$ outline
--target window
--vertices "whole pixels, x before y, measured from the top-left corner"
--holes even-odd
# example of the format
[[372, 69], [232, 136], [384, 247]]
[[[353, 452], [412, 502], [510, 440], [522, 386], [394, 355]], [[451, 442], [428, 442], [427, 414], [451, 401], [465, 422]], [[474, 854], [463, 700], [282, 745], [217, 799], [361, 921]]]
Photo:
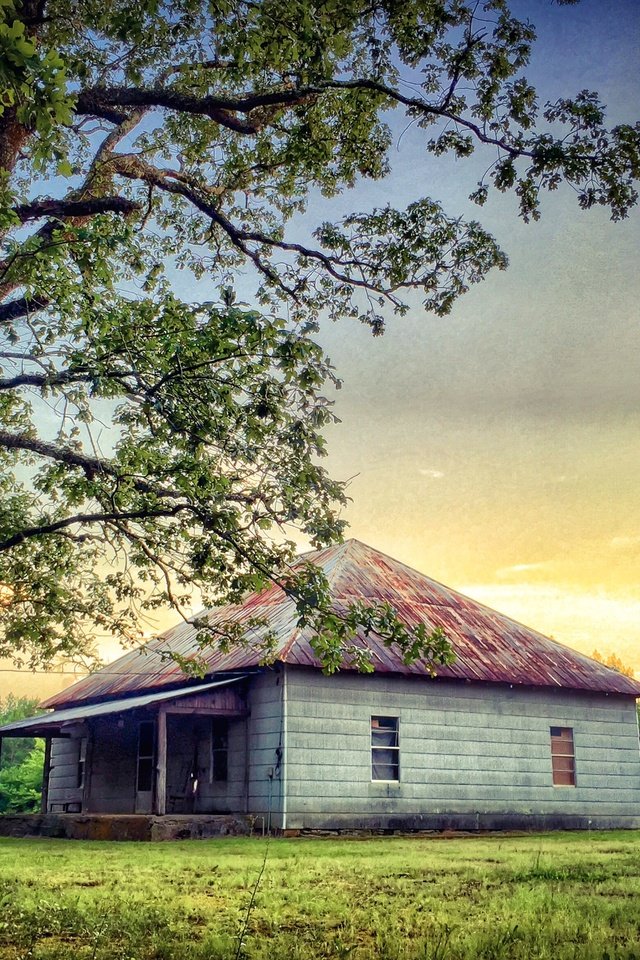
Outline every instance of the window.
[[222, 782], [227, 781], [228, 773], [228, 723], [226, 719], [213, 717], [211, 724], [211, 734], [210, 743], [211, 749], [210, 768], [210, 782]]
[[550, 727], [553, 786], [576, 786], [575, 754], [572, 728], [556, 727]]
[[155, 723], [151, 721], [144, 721], [139, 724], [137, 767], [137, 792], [151, 792], [153, 784], [154, 744]]
[[373, 781], [399, 781], [399, 740], [398, 717], [371, 716], [371, 777]]

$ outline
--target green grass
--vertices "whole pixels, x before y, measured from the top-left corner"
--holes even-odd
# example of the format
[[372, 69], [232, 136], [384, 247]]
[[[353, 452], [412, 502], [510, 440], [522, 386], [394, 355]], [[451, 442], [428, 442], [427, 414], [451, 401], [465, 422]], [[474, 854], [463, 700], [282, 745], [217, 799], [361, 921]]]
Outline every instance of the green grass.
[[627, 832], [462, 838], [386, 838], [362, 840], [272, 840], [244, 939], [240, 938], [252, 893], [263, 862], [266, 841], [248, 838], [166, 843], [108, 843], [54, 840], [0, 840], [0, 960], [59, 960], [72, 957], [93, 960], [233, 960], [236, 956], [256, 960], [306, 960], [310, 958], [349, 958], [353, 960], [530, 960], [640, 960], [640, 834]]

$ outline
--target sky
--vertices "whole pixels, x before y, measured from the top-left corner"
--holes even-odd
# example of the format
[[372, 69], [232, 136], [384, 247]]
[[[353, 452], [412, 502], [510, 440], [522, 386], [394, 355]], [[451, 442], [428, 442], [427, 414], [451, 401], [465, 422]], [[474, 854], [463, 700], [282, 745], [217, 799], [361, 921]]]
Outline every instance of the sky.
[[[349, 534], [582, 652], [616, 653], [640, 674], [640, 377], [639, 273], [640, 219], [637, 208], [625, 222], [612, 223], [602, 210], [582, 212], [570, 188], [546, 196], [540, 222], [527, 225], [518, 220], [514, 197], [493, 195], [485, 207], [477, 208], [467, 199], [487, 164], [486, 154], [465, 162], [427, 156], [421, 133], [399, 119], [393, 124], [392, 173], [382, 184], [363, 183], [334, 201], [314, 200], [307, 215], [308, 224], [390, 202], [398, 208], [425, 194], [441, 201], [448, 213], [478, 219], [492, 231], [511, 259], [507, 272], [495, 272], [458, 302], [447, 319], [424, 314], [417, 296], [406, 318], [391, 318], [381, 339], [353, 321], [326, 322], [319, 336], [344, 383], [334, 406], [341, 423], [329, 431], [328, 471], [337, 479], [350, 479]], [[608, 105], [609, 124], [636, 121], [640, 104], [640, 3], [623, 0], [588, 0], [574, 7], [529, 0], [512, 8], [536, 23], [539, 37], [529, 75], [544, 101], [594, 88]], [[0, 674], [5, 689], [17, 689], [16, 675]], [[174, 616], [159, 617], [158, 629], [172, 624]], [[112, 659], [119, 650], [105, 645], [103, 654]], [[56, 679], [37, 681], [49, 693]]]
[[[418, 300], [407, 318], [391, 320], [381, 340], [341, 323], [323, 331], [323, 341], [345, 383], [335, 407], [343, 423], [331, 432], [329, 469], [339, 478], [351, 477], [350, 533], [432, 576], [584, 652], [617, 653], [640, 673], [640, 436], [639, 211], [622, 223], [612, 223], [603, 210], [582, 212], [569, 188], [546, 196], [541, 222], [527, 225], [517, 219], [514, 197], [498, 196], [479, 210], [466, 200], [486, 163], [426, 159], [418, 131], [408, 130], [394, 149], [393, 172], [384, 192], [396, 206], [411, 200], [417, 185], [444, 203], [448, 211], [476, 217], [495, 235], [511, 259], [508, 272], [497, 272], [463, 298], [445, 320], [422, 314]], [[539, 38], [530, 74], [543, 99], [571, 95], [584, 88], [598, 90], [609, 109], [609, 123], [635, 121], [640, 103], [640, 4], [617, 2], [584, 3], [574, 8], [532, 2], [519, 5], [537, 25]]]

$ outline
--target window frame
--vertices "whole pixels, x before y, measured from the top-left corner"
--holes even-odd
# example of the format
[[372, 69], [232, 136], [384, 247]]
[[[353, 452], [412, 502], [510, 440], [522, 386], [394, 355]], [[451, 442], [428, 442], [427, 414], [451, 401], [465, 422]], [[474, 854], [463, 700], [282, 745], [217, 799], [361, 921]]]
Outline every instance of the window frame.
[[[400, 716], [379, 715], [377, 714], [370, 717], [370, 774], [372, 783], [400, 783], [401, 776], [400, 755]], [[381, 762], [375, 757], [384, 751], [386, 753], [393, 752], [395, 755], [395, 763], [385, 763], [386, 766], [395, 767], [396, 776], [382, 778], [374, 776], [376, 766]], [[392, 731], [395, 735], [395, 745], [379, 744], [374, 742], [375, 733], [380, 730]], [[379, 725], [382, 720], [384, 725]]]
[[[575, 748], [574, 727], [550, 726], [551, 769], [553, 786], [559, 788], [567, 788], [571, 789], [577, 787], [577, 777]], [[568, 782], [562, 780], [568, 777]]]

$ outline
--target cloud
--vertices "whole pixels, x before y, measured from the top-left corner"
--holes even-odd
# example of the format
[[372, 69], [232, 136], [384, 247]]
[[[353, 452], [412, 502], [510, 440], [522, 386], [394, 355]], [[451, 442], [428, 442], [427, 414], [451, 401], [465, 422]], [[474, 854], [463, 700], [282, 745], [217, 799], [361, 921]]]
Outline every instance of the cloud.
[[436, 469], [430, 468], [419, 468], [418, 473], [419, 471], [420, 475], [426, 477], [430, 479], [440, 479], [444, 476], [444, 472]]
[[552, 475], [544, 479], [544, 483], [550, 486], [553, 486], [569, 484], [575, 484], [580, 478], [578, 474], [569, 474], [561, 473], [563, 474]]
[[621, 550], [621, 551], [633, 549], [640, 547], [640, 535], [635, 535], [631, 536], [620, 536], [612, 538], [609, 544], [612, 550]]
[[548, 567], [549, 561], [541, 562], [516, 564], [508, 567], [501, 568], [496, 571], [496, 577], [499, 579], [506, 579], [520, 574], [533, 572]]

